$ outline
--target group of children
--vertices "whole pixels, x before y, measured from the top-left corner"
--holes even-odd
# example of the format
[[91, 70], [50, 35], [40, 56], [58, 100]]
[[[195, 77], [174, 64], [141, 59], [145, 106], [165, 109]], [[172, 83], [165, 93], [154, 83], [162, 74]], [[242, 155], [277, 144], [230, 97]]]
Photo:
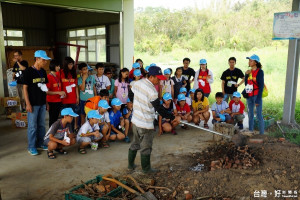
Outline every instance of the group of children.
[[[147, 77], [147, 70], [151, 67], [156, 67], [154, 63], [144, 69], [142, 60], [138, 59], [130, 72], [127, 68], [121, 69], [116, 80], [112, 80], [112, 73], [111, 69], [106, 69], [102, 63], [96, 64], [96, 74], [90, 73], [93, 69], [85, 63], [78, 64], [79, 75], [74, 67], [74, 62], [70, 57], [66, 57], [63, 70], [60, 70], [59, 64], [53, 59], [50, 64], [50, 69], [47, 97], [50, 119], [49, 122], [50, 128], [44, 138], [44, 145], [48, 146], [48, 158], [55, 159], [54, 150], [63, 155], [67, 153], [62, 147], [73, 145], [77, 142], [79, 145], [78, 152], [81, 154], [86, 154], [86, 147], [95, 143], [99, 144], [105, 148], [109, 147], [109, 141], [121, 140], [130, 143], [128, 133], [131, 127], [131, 119], [133, 111], [133, 103], [129, 96], [132, 87], [136, 84], [139, 79]], [[182, 68], [177, 68], [173, 77], [171, 79], [172, 69], [164, 69], [164, 75], [168, 79], [155, 86], [161, 99], [161, 103], [166, 111], [175, 114], [175, 119], [171, 121], [160, 116], [157, 117], [159, 128], [159, 136], [165, 132], [170, 132], [176, 134], [175, 127], [179, 125], [181, 120], [185, 120], [188, 122], [193, 122], [198, 126], [202, 120], [205, 128], [209, 128], [208, 123], [210, 116], [208, 99], [202, 89], [191, 89], [187, 91], [186, 86], [188, 81], [182, 74]], [[229, 104], [223, 100], [224, 97], [222, 92], [216, 92], [216, 101], [211, 107], [213, 118], [213, 123], [225, 121], [224, 122], [235, 124], [238, 123], [239, 128], [243, 130], [243, 114], [245, 106], [240, 100], [242, 95], [238, 92], [233, 93], [233, 99]], [[53, 102], [48, 101], [53, 96], [62, 101], [62, 106], [53, 105]], [[188, 129], [187, 125], [182, 125], [182, 129]], [[61, 118], [57, 119], [60, 112]], [[76, 105], [80, 105], [78, 110]]]

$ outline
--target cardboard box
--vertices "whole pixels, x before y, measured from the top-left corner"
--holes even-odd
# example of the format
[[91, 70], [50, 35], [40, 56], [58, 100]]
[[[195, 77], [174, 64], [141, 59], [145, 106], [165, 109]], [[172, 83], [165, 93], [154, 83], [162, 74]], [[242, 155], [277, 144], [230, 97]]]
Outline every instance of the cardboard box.
[[4, 105], [2, 106], [6, 108], [9, 107], [16, 107], [20, 106], [20, 98], [18, 97], [3, 97], [5, 98], [1, 98], [1, 105]]
[[29, 127], [28, 126], [27, 113], [19, 112], [15, 113], [14, 113], [11, 115], [15, 117], [12, 118], [12, 123], [14, 127], [21, 128]]
[[19, 110], [19, 107], [6, 107], [5, 109], [6, 117], [7, 119], [11, 119], [16, 118], [16, 114]]

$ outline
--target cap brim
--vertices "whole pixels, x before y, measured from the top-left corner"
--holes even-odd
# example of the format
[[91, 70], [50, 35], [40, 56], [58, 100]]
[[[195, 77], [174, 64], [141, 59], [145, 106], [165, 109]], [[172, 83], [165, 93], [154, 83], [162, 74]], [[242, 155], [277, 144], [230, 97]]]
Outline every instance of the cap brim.
[[75, 113], [70, 113], [72, 114], [68, 114], [73, 117], [78, 117], [79, 115]]
[[250, 57], [246, 57], [246, 59], [252, 59]]
[[41, 57], [42, 59], [47, 60], [51, 60], [51, 58], [49, 57]]
[[167, 80], [167, 78], [163, 75], [156, 75], [157, 78], [161, 80]]

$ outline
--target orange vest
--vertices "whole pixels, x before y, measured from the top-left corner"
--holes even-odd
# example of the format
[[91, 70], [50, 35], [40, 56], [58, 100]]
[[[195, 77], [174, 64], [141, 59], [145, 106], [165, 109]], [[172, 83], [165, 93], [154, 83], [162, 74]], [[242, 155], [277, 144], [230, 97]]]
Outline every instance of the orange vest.
[[91, 98], [90, 98], [86, 101], [85, 106], [93, 110], [97, 110], [98, 108], [98, 103], [100, 100], [100, 96], [95, 96]]

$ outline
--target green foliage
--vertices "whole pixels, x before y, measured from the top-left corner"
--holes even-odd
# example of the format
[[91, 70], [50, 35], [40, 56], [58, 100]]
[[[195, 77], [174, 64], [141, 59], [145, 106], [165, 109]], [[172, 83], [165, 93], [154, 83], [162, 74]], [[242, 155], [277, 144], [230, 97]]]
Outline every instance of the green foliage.
[[212, 0], [209, 8], [200, 10], [196, 8], [187, 8], [180, 10], [171, 10], [163, 8], [158, 8], [148, 7], [143, 10], [141, 9], [135, 11], [135, 50], [139, 52], [147, 52], [154, 56], [162, 53], [171, 51], [172, 48], [177, 47], [186, 49], [190, 51], [197, 51], [201, 50], [212, 51], [226, 48], [243, 51], [248, 51], [254, 48], [262, 48], [268, 46], [281, 47], [284, 43], [272, 41], [273, 17], [275, 12], [291, 11], [291, 4], [292, 0], [247, 0], [242, 3], [231, 0]]

